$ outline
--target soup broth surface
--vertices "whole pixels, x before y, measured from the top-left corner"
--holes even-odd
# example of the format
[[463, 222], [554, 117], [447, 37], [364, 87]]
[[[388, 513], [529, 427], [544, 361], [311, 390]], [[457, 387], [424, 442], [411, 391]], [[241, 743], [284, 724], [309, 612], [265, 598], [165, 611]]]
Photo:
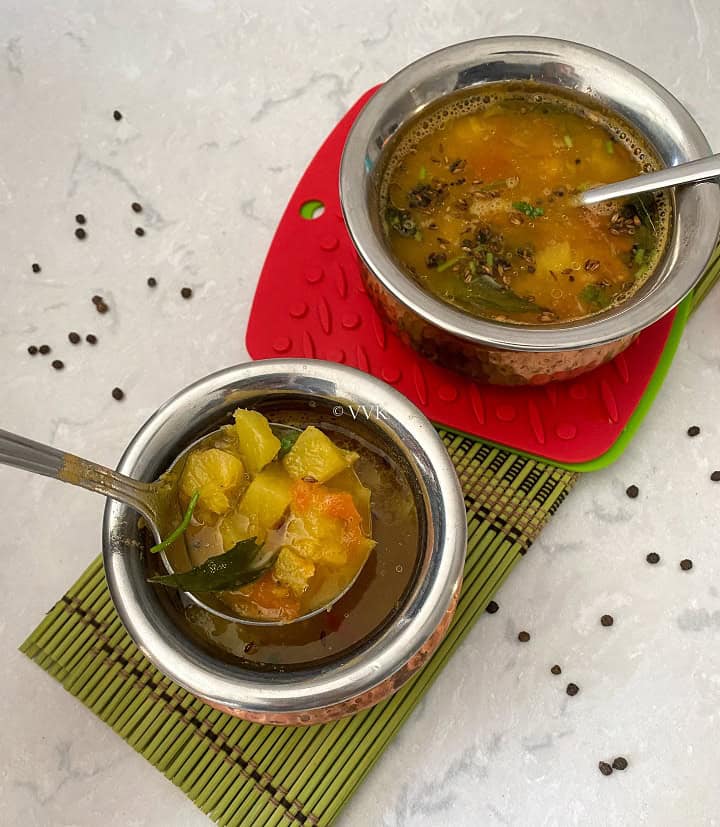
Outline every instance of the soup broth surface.
[[584, 98], [566, 98], [528, 87], [496, 85], [481, 94], [462, 95], [423, 116], [398, 136], [381, 180], [380, 206], [387, 242], [399, 263], [424, 289], [467, 313], [506, 322], [542, 324], [572, 320], [600, 312], [628, 297], [642, 284], [661, 256], [669, 231], [671, 203], [667, 192], [583, 208], [573, 203], [573, 196], [583, 190], [661, 168], [657, 157], [626, 124], [588, 106]]
[[[173, 590], [163, 590], [161, 594], [168, 611], [187, 636], [221, 658], [265, 671], [293, 669], [337, 657], [361, 644], [389, 622], [402, 603], [413, 578], [423, 538], [414, 495], [405, 472], [396, 458], [388, 455], [353, 429], [334, 422], [318, 422], [313, 415], [293, 412], [268, 414], [272, 421], [303, 428], [317, 423], [339, 448], [358, 453], [354, 468], [360, 480], [371, 492], [372, 534], [375, 544], [351, 589], [329, 609], [306, 620], [277, 627], [261, 627], [225, 620], [183, 599], [182, 594]], [[204, 553], [200, 547], [205, 541], [202, 525], [191, 526], [188, 538], [190, 554]], [[213, 445], [222, 446], [226, 437], [222, 433], [211, 438]], [[210, 595], [203, 595], [209, 603], [213, 602]], [[227, 610], [226, 597], [220, 595]]]

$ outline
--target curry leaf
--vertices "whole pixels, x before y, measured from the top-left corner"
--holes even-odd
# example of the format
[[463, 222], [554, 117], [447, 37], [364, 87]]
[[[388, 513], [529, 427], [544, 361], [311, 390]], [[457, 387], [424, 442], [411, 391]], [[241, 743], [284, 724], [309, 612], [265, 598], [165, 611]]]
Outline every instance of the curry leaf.
[[652, 231], [654, 237], [657, 231], [653, 218], [654, 214], [657, 220], [657, 213], [658, 209], [656, 201], [652, 194], [641, 193], [630, 198], [627, 203], [630, 207], [635, 209], [635, 211], [640, 218], [642, 225]]
[[223, 591], [240, 587], [254, 581], [264, 574], [274, 564], [276, 553], [263, 553], [263, 547], [258, 545], [254, 537], [239, 542], [228, 551], [220, 555], [208, 558], [204, 563], [185, 572], [178, 572], [149, 578], [149, 582], [157, 583], [185, 591], [196, 592], [210, 592]]
[[279, 459], [286, 455], [292, 448], [301, 434], [301, 431], [290, 431], [280, 438], [280, 447], [277, 456]]
[[453, 266], [464, 257], [456, 256], [441, 263], [437, 268], [437, 272], [441, 273]]
[[150, 553], [156, 553], [161, 551], [173, 544], [176, 540], [180, 538], [187, 529], [190, 523], [192, 516], [200, 495], [200, 491], [195, 491], [190, 501], [184, 516], [181, 522], [168, 537], [150, 548]]
[[502, 287], [494, 279], [484, 274], [471, 282], [470, 291], [466, 294], [453, 296], [457, 303], [463, 305], [470, 310], [516, 313], [541, 312], [546, 309], [529, 299], [523, 297], [508, 288]]

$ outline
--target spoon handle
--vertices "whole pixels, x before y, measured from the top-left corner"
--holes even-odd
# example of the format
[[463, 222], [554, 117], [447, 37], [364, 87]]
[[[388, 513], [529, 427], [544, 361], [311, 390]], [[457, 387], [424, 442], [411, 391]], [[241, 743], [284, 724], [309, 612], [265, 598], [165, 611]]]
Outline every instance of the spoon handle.
[[135, 509], [150, 521], [154, 521], [154, 510], [151, 503], [152, 486], [133, 479], [100, 465], [68, 453], [60, 451], [55, 448], [0, 429], [0, 463], [76, 485], [123, 502]]
[[579, 195], [577, 200], [584, 205], [589, 205], [612, 199], [621, 198], [640, 193], [653, 191], [673, 186], [707, 180], [720, 177], [720, 153], [708, 157], [670, 167], [654, 172], [638, 176], [622, 181], [589, 189]]

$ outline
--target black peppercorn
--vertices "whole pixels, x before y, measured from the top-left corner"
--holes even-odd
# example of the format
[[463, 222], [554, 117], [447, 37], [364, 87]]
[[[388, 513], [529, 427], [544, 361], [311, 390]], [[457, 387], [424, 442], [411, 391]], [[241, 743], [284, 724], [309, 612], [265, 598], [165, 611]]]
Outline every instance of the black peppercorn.
[[92, 301], [98, 313], [103, 314], [107, 313], [109, 311], [109, 307], [105, 301], [101, 296], [96, 295], [92, 297]]

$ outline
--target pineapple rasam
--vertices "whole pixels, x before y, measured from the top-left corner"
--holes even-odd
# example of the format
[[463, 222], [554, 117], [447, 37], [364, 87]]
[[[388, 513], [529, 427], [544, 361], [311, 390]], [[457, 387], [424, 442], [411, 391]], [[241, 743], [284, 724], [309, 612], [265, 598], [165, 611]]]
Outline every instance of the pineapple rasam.
[[659, 158], [623, 120], [599, 109], [589, 96], [563, 97], [534, 83], [518, 85], [501, 83], [445, 101], [398, 134], [381, 183], [381, 216], [388, 245], [401, 267], [426, 291], [470, 315], [508, 323], [542, 325], [583, 318], [621, 303], [643, 284], [663, 254], [670, 229], [672, 205], [667, 191], [588, 207], [578, 205], [573, 196], [587, 188], [624, 179], [660, 168]]
[[279, 439], [266, 418], [257, 411], [238, 409], [234, 414], [234, 424], [221, 428], [189, 452], [179, 481], [179, 496], [182, 509], [193, 508], [184, 538], [192, 570], [156, 580], [200, 593], [211, 592], [239, 619], [288, 622], [313, 612], [331, 602], [352, 583], [374, 547], [370, 509], [371, 491], [360, 480], [354, 469], [359, 453], [338, 447], [323, 431], [312, 425]]

